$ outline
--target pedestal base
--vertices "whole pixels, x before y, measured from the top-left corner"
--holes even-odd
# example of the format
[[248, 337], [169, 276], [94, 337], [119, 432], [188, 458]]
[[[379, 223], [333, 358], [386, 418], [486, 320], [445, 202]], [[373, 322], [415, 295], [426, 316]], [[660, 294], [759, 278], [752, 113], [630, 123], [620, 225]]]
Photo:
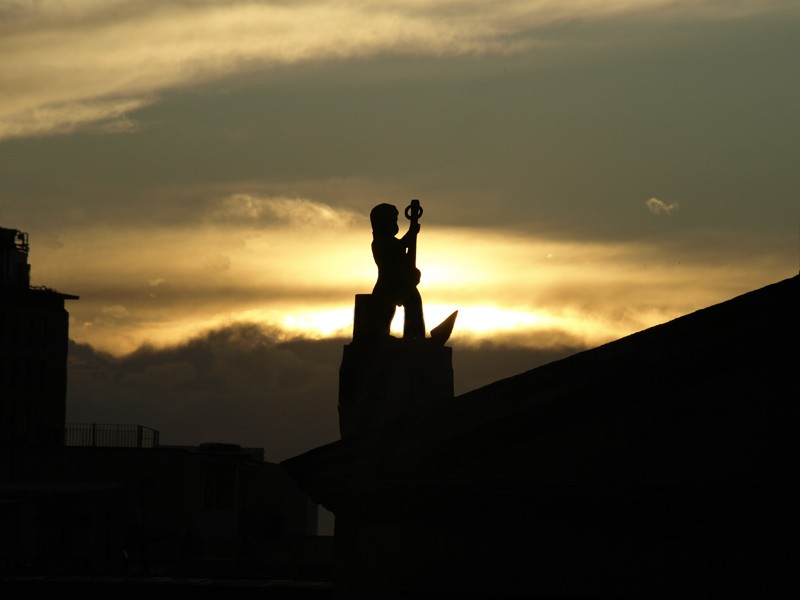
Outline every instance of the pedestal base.
[[364, 343], [355, 342], [345, 346], [339, 380], [339, 410], [340, 432], [342, 439], [363, 433], [419, 411], [433, 403], [451, 399], [454, 395], [453, 386], [452, 349], [435, 343], [430, 339], [422, 340], [399, 339], [388, 336], [382, 339]]

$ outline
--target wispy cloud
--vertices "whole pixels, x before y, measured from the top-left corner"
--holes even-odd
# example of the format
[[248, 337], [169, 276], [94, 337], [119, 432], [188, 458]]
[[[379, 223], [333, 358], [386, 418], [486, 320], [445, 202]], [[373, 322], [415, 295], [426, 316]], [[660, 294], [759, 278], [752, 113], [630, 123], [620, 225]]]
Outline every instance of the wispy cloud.
[[360, 220], [356, 213], [343, 209], [335, 209], [325, 203], [313, 201], [305, 198], [267, 197], [245, 194], [234, 194], [219, 201], [217, 208], [211, 212], [211, 220], [216, 222], [223, 221], [255, 225], [286, 225], [300, 227], [341, 228]]
[[101, 307], [101, 314], [117, 319], [126, 317], [129, 315], [129, 311], [123, 305], [106, 306]]
[[739, 15], [744, 9], [766, 11], [782, 6], [782, 2], [737, 2], [646, 0], [522, 0], [493, 4], [489, 11], [484, 3], [473, 0], [391, 2], [349, 1], [338, 2], [304, 1], [290, 3], [216, 2], [86, 2], [17, 2], [0, 8], [0, 56], [4, 56], [0, 85], [3, 101], [0, 111], [0, 139], [66, 133], [93, 123], [107, 123], [106, 131], [129, 130], [133, 123], [120, 117], [146, 105], [163, 92], [236, 74], [312, 61], [341, 60], [385, 54], [436, 56], [514, 52], [538, 44], [537, 29], [565, 20], [603, 18], [629, 13], [654, 15], [661, 8], [671, 15], [688, 14], [717, 18]]
[[70, 133], [88, 125], [96, 125], [100, 131], [107, 133], [122, 133], [136, 130], [136, 125], [128, 118], [128, 114], [152, 103], [155, 99], [151, 98], [134, 98], [100, 99], [81, 102], [66, 102], [34, 106], [5, 117], [0, 114], [0, 140], [5, 139]]
[[655, 197], [653, 197], [645, 201], [645, 205], [650, 212], [658, 216], [671, 214], [679, 209], [679, 204], [675, 202], [669, 204]]

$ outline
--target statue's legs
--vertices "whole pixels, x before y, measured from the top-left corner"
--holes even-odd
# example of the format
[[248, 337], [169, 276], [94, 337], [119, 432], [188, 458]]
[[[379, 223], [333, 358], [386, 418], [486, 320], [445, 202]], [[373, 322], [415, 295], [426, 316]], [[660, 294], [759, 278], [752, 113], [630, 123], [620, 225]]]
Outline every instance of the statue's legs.
[[[368, 327], [370, 335], [390, 336], [390, 327], [396, 311], [396, 300], [373, 292], [369, 311], [372, 325]], [[425, 329], [421, 296], [415, 287], [401, 300], [405, 310], [404, 331], [403, 338], [408, 339], [425, 339]]]
[[408, 294], [404, 300], [403, 304], [405, 312], [404, 329], [404, 338], [417, 339], [425, 339], [425, 329], [421, 297], [417, 289], [413, 288]]
[[396, 307], [394, 302], [381, 297], [373, 295], [375, 302], [373, 308], [375, 321], [377, 325], [377, 333], [381, 336], [389, 337], [390, 333], [390, 327], [396, 311]]

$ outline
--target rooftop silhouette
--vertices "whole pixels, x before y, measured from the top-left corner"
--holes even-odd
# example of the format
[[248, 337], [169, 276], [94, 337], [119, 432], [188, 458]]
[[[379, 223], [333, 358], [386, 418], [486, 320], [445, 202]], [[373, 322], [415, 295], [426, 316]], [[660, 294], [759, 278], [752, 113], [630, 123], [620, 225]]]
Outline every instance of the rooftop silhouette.
[[414, 413], [283, 462], [305, 491], [337, 515], [337, 533], [347, 550], [336, 579], [357, 598], [388, 591], [396, 580], [402, 592], [495, 593], [499, 591], [556, 596], [661, 597], [723, 597], [744, 590], [764, 594], [797, 587], [788, 569], [800, 490], [795, 480], [798, 409], [796, 378], [800, 333], [800, 275], [669, 322], [447, 400], [420, 407]]

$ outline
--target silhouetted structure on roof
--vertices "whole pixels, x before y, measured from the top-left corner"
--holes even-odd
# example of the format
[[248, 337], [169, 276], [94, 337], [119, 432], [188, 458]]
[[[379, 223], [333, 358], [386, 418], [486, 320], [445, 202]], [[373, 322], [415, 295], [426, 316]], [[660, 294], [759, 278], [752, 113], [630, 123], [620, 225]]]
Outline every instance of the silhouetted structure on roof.
[[497, 597], [514, 594], [546, 598], [725, 598], [736, 596], [795, 598], [800, 590], [797, 578], [800, 486], [796, 479], [798, 427], [797, 373], [800, 347], [800, 277], [795, 277], [438, 404], [434, 404], [284, 462], [303, 490], [335, 514], [337, 554], [336, 594], [343, 598], [400, 597]]
[[[416, 287], [420, 281], [420, 272], [416, 267], [416, 236], [419, 230], [418, 220], [423, 212], [418, 200], [412, 200], [405, 213], [410, 222], [408, 232], [399, 240], [394, 237], [398, 231], [398, 211], [393, 205], [381, 204], [373, 208], [370, 214], [373, 231], [372, 253], [378, 269], [378, 279], [371, 294], [356, 294], [352, 343], [344, 347], [339, 384], [339, 416], [341, 437], [347, 438], [413, 413], [430, 404], [453, 399], [452, 349], [444, 346], [452, 331], [457, 311], [432, 331], [432, 337], [426, 339], [421, 297]], [[390, 335], [390, 326], [397, 306], [405, 306], [404, 336], [401, 340]]]
[[68, 315], [64, 307], [64, 300], [78, 298], [48, 289], [30, 287], [30, 267], [27, 260], [29, 249], [27, 234], [14, 229], [0, 228], [0, 445], [60, 445], [63, 441], [66, 399], [66, 366], [68, 335]]

